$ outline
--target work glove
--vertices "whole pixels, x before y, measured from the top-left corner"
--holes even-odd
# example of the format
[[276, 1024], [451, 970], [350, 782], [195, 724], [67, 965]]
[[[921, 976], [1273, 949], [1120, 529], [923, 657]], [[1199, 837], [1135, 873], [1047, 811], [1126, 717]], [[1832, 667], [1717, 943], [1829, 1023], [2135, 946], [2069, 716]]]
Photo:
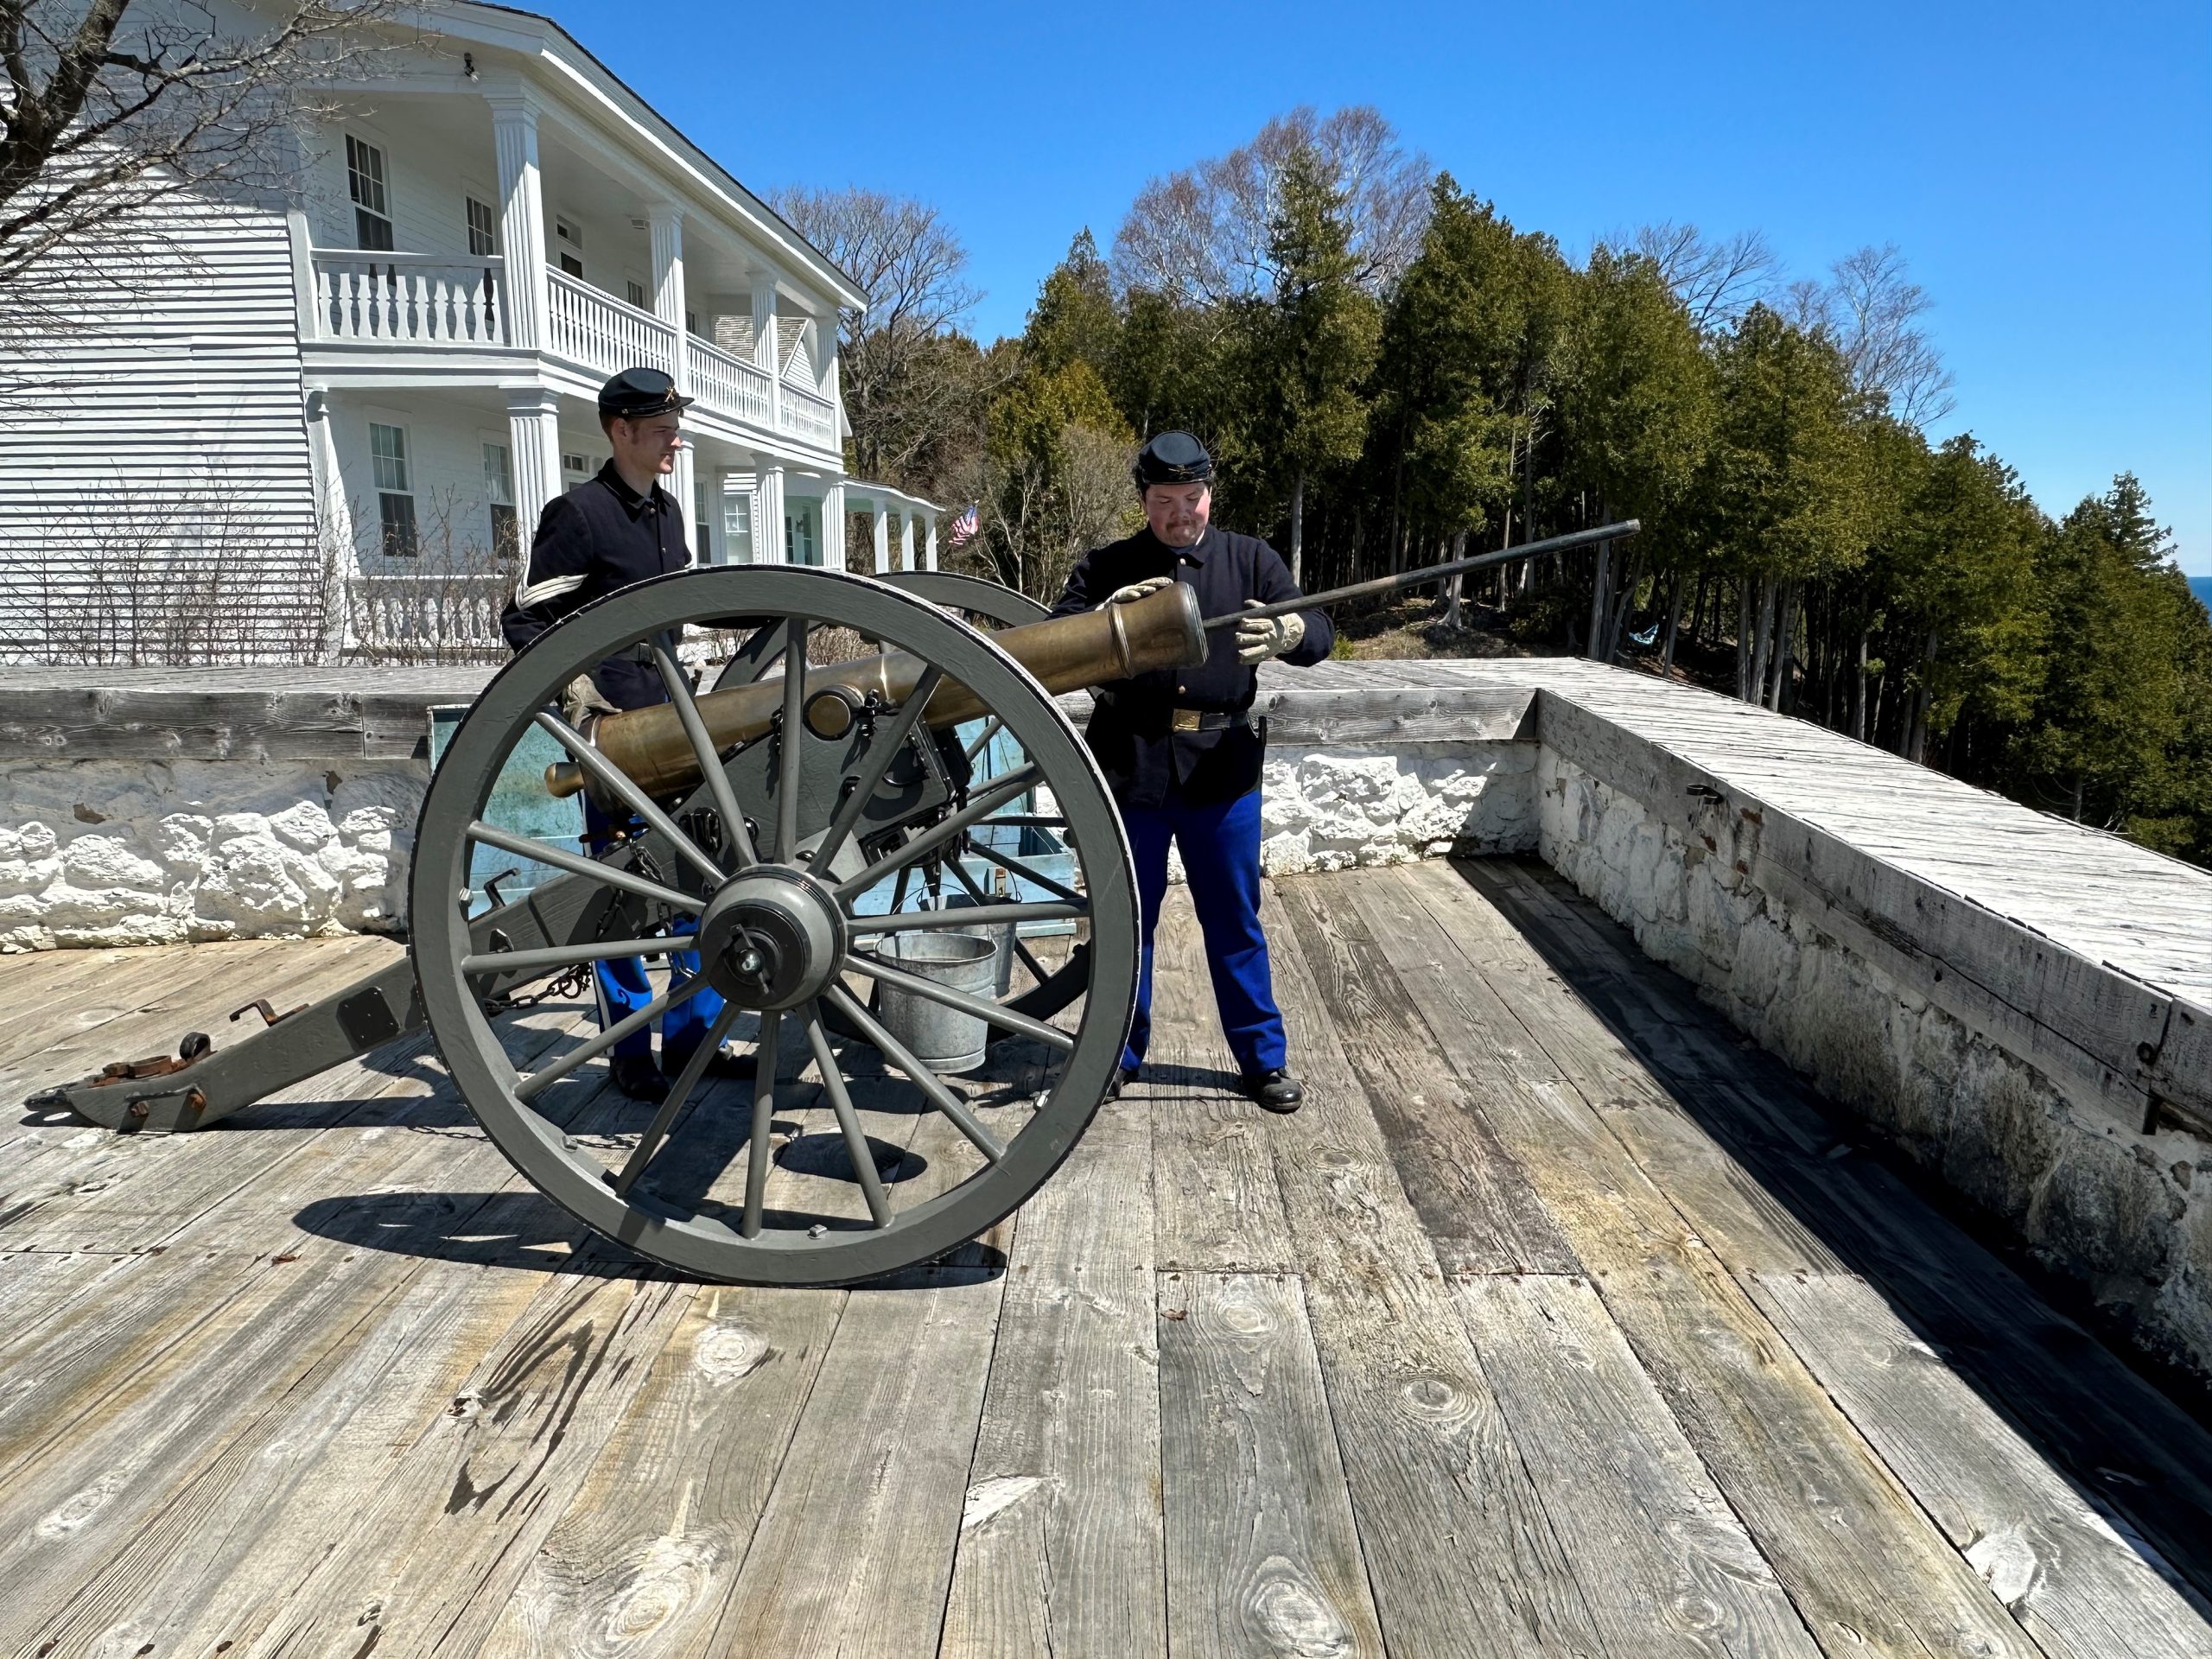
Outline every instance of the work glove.
[[589, 674], [577, 676], [563, 688], [559, 699], [562, 718], [572, 727], [583, 730], [587, 722], [601, 715], [620, 712], [600, 691]]
[[[1271, 618], [1249, 618], [1238, 620], [1236, 630], [1238, 661], [1251, 666], [1295, 648], [1303, 639], [1305, 626], [1301, 614], [1294, 612]], [[1248, 607], [1257, 607], [1262, 602], [1257, 600], [1247, 601]]]
[[1124, 586], [1112, 593], [1096, 609], [1103, 610], [1112, 605], [1131, 602], [1143, 598], [1172, 584], [1173, 580], [1173, 576], [1159, 576]]

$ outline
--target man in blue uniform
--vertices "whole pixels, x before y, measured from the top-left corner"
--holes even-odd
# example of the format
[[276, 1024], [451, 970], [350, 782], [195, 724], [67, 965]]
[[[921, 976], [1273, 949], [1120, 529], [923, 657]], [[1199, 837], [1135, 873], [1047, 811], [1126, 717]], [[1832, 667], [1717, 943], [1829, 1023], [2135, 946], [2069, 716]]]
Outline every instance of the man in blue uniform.
[[[1292, 1112], [1302, 1103], [1302, 1087], [1288, 1069], [1284, 1024], [1273, 995], [1267, 945], [1259, 918], [1261, 812], [1265, 721], [1251, 719], [1258, 664], [1271, 658], [1305, 666], [1328, 656], [1334, 632], [1325, 613], [1307, 610], [1211, 632], [1210, 658], [1198, 668], [1149, 673], [1100, 690], [1086, 736], [1118, 803], [1135, 853], [1141, 912], [1142, 961], [1135, 1020], [1122, 1061], [1122, 1082], [1137, 1077], [1149, 1040], [1154, 938], [1166, 885], [1168, 845], [1178, 846], [1204, 937], [1217, 1006], [1246, 1092], [1268, 1110]], [[1167, 431], [1146, 444], [1134, 467], [1148, 525], [1143, 532], [1088, 553], [1077, 564], [1054, 613], [1068, 614], [1141, 597], [1173, 581], [1191, 586], [1206, 618], [1299, 596], [1286, 564], [1264, 541], [1211, 527], [1211, 456], [1191, 434]]]
[[[519, 582], [501, 620], [505, 639], [517, 652], [582, 605], [633, 583], [688, 567], [692, 562], [679, 506], [657, 480], [673, 471], [680, 447], [680, 412], [692, 400], [677, 396], [669, 375], [637, 367], [611, 377], [598, 395], [599, 417], [611, 449], [610, 459], [593, 479], [547, 503]], [[715, 992], [705, 988], [662, 1015], [660, 1065], [654, 1063], [650, 1031], [640, 1029], [618, 1045], [612, 1059], [613, 1081], [628, 1096], [658, 1103], [665, 1096], [668, 1081], [695, 1053], [721, 1004]], [[642, 644], [576, 677], [562, 694], [562, 713], [572, 726], [605, 713], [665, 702], [669, 698], [648, 648]], [[653, 997], [641, 957], [599, 963], [594, 974], [601, 1027], [616, 1022]], [[625, 822], [601, 812], [586, 795], [587, 836], [595, 853]], [[696, 952], [674, 951], [669, 957], [676, 984], [699, 972]], [[708, 1075], [747, 1075], [746, 1063], [725, 1053], [709, 1059]]]

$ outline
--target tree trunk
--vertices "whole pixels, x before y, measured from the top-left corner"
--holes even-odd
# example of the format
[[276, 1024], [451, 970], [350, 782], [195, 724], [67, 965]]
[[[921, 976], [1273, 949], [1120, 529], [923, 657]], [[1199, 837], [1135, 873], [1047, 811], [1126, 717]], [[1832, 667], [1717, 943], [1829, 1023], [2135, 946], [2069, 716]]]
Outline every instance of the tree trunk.
[[[1456, 574], [1449, 579], [1444, 621], [1447, 628], [1456, 631], [1461, 626], [1461, 608], [1463, 574]], [[1463, 529], [1455, 532], [1447, 557], [1455, 561], [1464, 556], [1468, 531]]]
[[1798, 585], [1795, 580], [1782, 583], [1773, 645], [1773, 673], [1765, 700], [1767, 707], [1778, 712], [1782, 709], [1783, 693], [1789, 682], [1789, 671], [1795, 654]]
[[1744, 700], [1756, 703], [1762, 702], [1772, 645], [1777, 583], [1770, 578], [1759, 579], [1752, 660]]
[[1661, 667], [1662, 677], [1671, 677], [1676, 646], [1678, 632], [1687, 591], [1687, 582], [1684, 575], [1678, 573], [1674, 581], [1664, 639]]
[[1304, 524], [1304, 500], [1306, 485], [1306, 474], [1302, 469], [1295, 479], [1290, 505], [1290, 549], [1289, 570], [1294, 586], [1300, 583], [1302, 574], [1303, 531]]
[[1605, 660], [1604, 642], [1606, 635], [1607, 594], [1610, 574], [1611, 543], [1609, 539], [1598, 544], [1593, 575], [1593, 584], [1589, 629], [1588, 654], [1592, 660]]
[[1866, 676], [1869, 657], [1870, 630], [1862, 629], [1859, 636], [1855, 673], [1852, 690], [1852, 734], [1858, 741], [1866, 742], [1867, 732], [1867, 696]]
[[1628, 575], [1615, 605], [1607, 633], [1606, 662], [1616, 662], [1620, 653], [1626, 626], [1634, 613], [1645, 566], [1644, 556], [1640, 547], [1631, 563]]
[[1751, 696], [1751, 590], [1750, 579], [1746, 577], [1738, 580], [1738, 613], [1736, 634], [1736, 694], [1739, 700], [1749, 702]]

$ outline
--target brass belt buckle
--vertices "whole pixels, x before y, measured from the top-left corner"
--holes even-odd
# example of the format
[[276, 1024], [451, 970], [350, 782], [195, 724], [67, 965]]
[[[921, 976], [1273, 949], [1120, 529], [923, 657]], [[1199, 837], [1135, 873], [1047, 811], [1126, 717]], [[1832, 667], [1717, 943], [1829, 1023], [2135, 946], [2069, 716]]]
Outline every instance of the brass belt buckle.
[[1201, 728], [1201, 711], [1178, 708], [1173, 710], [1171, 719], [1171, 729], [1177, 732], [1195, 732]]

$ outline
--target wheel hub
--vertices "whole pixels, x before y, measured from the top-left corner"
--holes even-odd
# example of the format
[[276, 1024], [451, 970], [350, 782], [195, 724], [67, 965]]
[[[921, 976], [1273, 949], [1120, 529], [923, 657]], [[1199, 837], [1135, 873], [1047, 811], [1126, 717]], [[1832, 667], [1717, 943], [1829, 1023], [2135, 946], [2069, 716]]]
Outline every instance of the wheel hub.
[[820, 994], [835, 977], [845, 954], [846, 931], [842, 911], [830, 888], [804, 871], [781, 865], [756, 865], [724, 885], [709, 901], [699, 924], [698, 947], [703, 975], [727, 1001], [753, 1011], [775, 1011], [792, 1007]]

